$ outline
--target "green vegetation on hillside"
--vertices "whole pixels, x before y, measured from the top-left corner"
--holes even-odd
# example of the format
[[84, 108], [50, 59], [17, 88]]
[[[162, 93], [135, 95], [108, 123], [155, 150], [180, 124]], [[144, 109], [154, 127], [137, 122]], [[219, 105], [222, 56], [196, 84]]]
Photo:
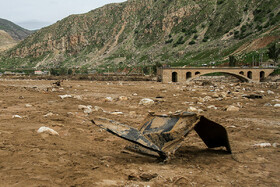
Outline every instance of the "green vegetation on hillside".
[[[174, 66], [200, 66], [211, 63], [216, 65], [229, 64], [229, 56], [235, 55], [237, 65], [250, 64], [257, 54], [264, 54], [261, 60], [269, 60], [265, 53], [270, 43], [276, 42], [280, 40], [279, 16], [280, 9], [278, 0], [243, 1], [239, 0], [192, 0], [188, 1], [174, 0], [155, 1], [147, 0], [134, 0], [118, 4], [110, 4], [82, 15], [72, 15], [48, 27], [41, 29], [23, 41], [0, 59], [0, 67], [34, 67], [38, 64], [38, 68], [104, 68], [115, 69], [135, 66], [152, 66], [156, 63]], [[254, 47], [249, 44], [262, 38], [270, 42], [256, 43]]]
[[7, 20], [3, 19], [0, 18], [0, 30], [3, 30], [11, 35], [12, 38], [16, 40], [22, 40], [29, 36], [31, 33], [32, 35], [32, 31], [30, 31], [19, 26]]

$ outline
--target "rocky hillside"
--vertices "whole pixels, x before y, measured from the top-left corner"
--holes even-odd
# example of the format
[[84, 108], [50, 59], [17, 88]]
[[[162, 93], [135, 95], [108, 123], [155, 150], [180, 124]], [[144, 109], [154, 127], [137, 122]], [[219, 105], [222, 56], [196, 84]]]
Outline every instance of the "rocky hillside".
[[[199, 65], [213, 61], [217, 63], [226, 63], [229, 55], [235, 55], [239, 62], [247, 63], [256, 54], [264, 53], [266, 47], [271, 43], [279, 41], [280, 37], [280, 29], [279, 25], [280, 15], [280, 8], [278, 0], [191, 0], [128, 0], [127, 2], [116, 4], [110, 4], [82, 15], [72, 15], [48, 27], [44, 28], [33, 34], [7, 53], [0, 61], [0, 66], [5, 67], [99, 67], [144, 66], [157, 63], [168, 64], [173, 66], [194, 65]], [[263, 60], [267, 60], [265, 54]]]
[[0, 18], [0, 30], [4, 30], [5, 32], [9, 33], [9, 34], [13, 39], [18, 41], [21, 40], [25, 39], [28, 36], [33, 32], [31, 31], [30, 31], [19, 26], [7, 20], [3, 19]]
[[0, 30], [0, 52], [4, 51], [12, 47], [18, 43], [6, 32], [2, 30]]

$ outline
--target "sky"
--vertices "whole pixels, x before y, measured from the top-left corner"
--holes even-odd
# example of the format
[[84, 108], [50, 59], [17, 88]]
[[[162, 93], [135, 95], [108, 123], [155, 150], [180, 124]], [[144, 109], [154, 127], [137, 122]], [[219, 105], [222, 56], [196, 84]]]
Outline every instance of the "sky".
[[127, 1], [125, 0], [0, 0], [0, 18], [8, 20], [13, 22], [27, 29], [32, 30], [39, 29], [43, 27], [48, 26], [72, 14], [78, 14], [85, 13], [109, 3], [117, 3]]

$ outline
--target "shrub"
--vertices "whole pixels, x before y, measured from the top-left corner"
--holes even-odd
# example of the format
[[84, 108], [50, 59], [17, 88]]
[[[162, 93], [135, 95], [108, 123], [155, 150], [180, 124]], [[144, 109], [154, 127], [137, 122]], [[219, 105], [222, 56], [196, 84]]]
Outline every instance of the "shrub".
[[246, 30], [246, 25], [243, 25], [241, 28], [241, 32], [244, 33]]
[[224, 2], [224, 0], [218, 0], [217, 3], [219, 5], [223, 4]]
[[189, 42], [189, 45], [194, 45], [196, 42], [193, 40]]

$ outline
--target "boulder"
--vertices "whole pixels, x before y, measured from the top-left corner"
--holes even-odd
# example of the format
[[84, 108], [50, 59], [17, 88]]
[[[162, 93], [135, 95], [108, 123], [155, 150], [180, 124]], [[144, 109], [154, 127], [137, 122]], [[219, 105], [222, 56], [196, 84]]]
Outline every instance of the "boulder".
[[274, 107], [278, 107], [276, 108], [280, 107], [280, 104], [275, 104]]
[[59, 135], [58, 132], [57, 132], [54, 130], [48, 127], [42, 126], [44, 127], [40, 127], [37, 132], [38, 133], [46, 133], [52, 135]]
[[239, 107], [233, 106], [232, 105], [228, 107], [226, 111], [233, 112], [237, 112], [241, 109], [237, 108]]
[[111, 97], [106, 97], [105, 100], [105, 102], [112, 102], [113, 100], [113, 98]]
[[70, 98], [73, 96], [71, 95], [59, 95], [59, 96], [61, 99]]
[[146, 98], [142, 99], [139, 103], [141, 105], [145, 105], [145, 106], [149, 105], [153, 105], [154, 103], [154, 101], [153, 100], [148, 98]]

